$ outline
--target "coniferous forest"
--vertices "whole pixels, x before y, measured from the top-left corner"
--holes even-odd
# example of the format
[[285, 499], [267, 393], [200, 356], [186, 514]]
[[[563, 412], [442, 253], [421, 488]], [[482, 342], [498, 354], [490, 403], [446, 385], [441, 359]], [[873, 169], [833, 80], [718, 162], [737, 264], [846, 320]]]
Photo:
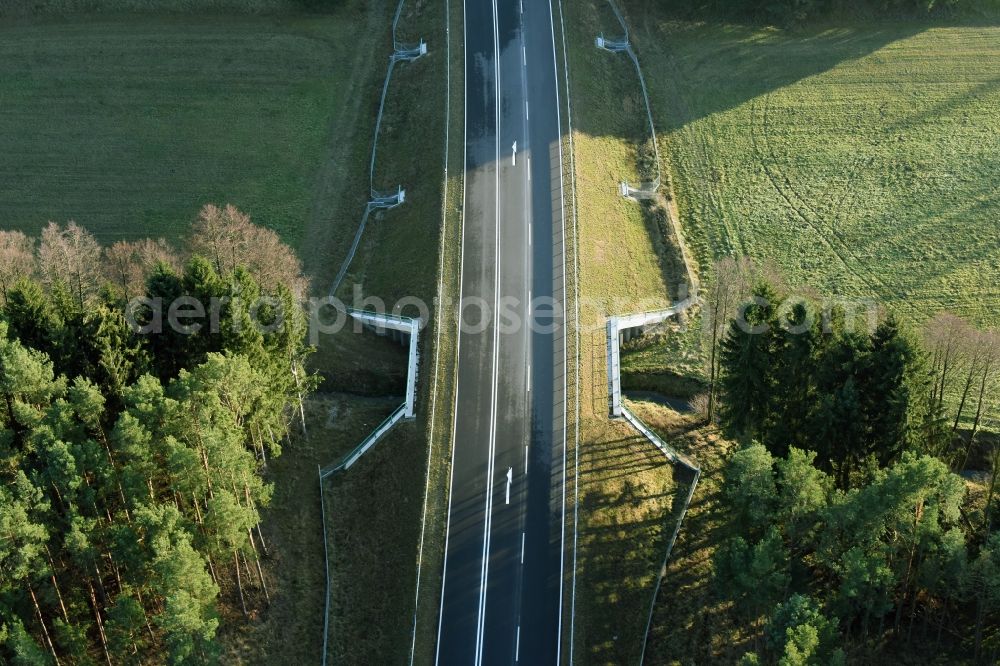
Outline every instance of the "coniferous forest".
[[[82, 227], [50, 225], [37, 240], [12, 231], [0, 236], [2, 304], [0, 316], [0, 664], [202, 663], [214, 660], [220, 584], [238, 590], [236, 606], [246, 615], [267, 602], [268, 592], [260, 563], [268, 548], [258, 522], [272, 491], [265, 472], [300, 417], [301, 402], [314, 383], [305, 373], [305, 317], [300, 300], [306, 286], [296, 257], [273, 233], [255, 226], [235, 208], [205, 207], [180, 252], [161, 240], [124, 241], [103, 249]], [[168, 326], [171, 303], [177, 315], [205, 310], [204, 317], [179, 317], [181, 326]]]
[[[724, 430], [740, 444], [726, 463], [721, 490], [724, 539], [713, 557], [715, 587], [737, 622], [756, 635], [744, 663], [838, 664], [888, 644], [929, 646], [952, 662], [993, 663], [1000, 652], [1000, 537], [995, 528], [998, 442], [981, 428], [985, 414], [995, 407], [997, 340], [946, 314], [932, 320], [921, 338], [884, 313], [861, 325], [837, 307], [825, 308], [810, 298], [790, 298], [767, 281], [749, 282], [749, 295], [719, 339], [719, 416]], [[986, 497], [971, 498], [960, 472], [969, 468], [970, 454], [989, 464]]]

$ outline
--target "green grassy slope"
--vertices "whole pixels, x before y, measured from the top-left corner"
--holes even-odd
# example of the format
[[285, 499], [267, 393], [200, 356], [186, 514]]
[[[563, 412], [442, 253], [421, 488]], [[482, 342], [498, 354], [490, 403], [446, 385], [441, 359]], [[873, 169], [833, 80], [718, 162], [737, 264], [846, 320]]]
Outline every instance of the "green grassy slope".
[[918, 321], [945, 306], [982, 323], [998, 322], [993, 305], [1000, 297], [1000, 228], [997, 224], [997, 181], [1000, 176], [1000, 27], [944, 27], [908, 22], [811, 29], [790, 33], [762, 29], [658, 23], [655, 16], [635, 16], [637, 49], [650, 77], [654, 106], [674, 176], [682, 220], [702, 260], [732, 252], [776, 262], [793, 283], [845, 298], [874, 298]]
[[48, 220], [74, 219], [104, 240], [151, 235], [178, 236], [205, 202], [235, 203], [256, 221], [276, 229], [294, 246], [301, 241], [332, 122], [352, 100], [340, 93], [352, 71], [341, 64], [351, 51], [350, 39], [361, 24], [362, 14], [348, 9], [323, 17], [141, 16], [8, 21], [0, 30], [0, 224], [34, 233]]
[[637, 661], [655, 579], [672, 527], [670, 518], [680, 484], [675, 483], [674, 471], [660, 452], [625, 422], [608, 420], [605, 317], [667, 305], [684, 276], [669, 259], [671, 243], [659, 225], [637, 204], [621, 199], [616, 186], [621, 179], [639, 180], [637, 144], [645, 138], [644, 116], [622, 114], [622, 106], [634, 113], [642, 110], [642, 98], [632, 66], [624, 57], [596, 51], [592, 40], [599, 28], [604, 2], [579, 3], [563, 2], [573, 116], [578, 233], [569, 239], [580, 259], [579, 290], [580, 366], [577, 374], [580, 410], [578, 467], [570, 461], [573, 478], [579, 473], [578, 488], [569, 487], [570, 498], [579, 497], [575, 587], [568, 581], [569, 599], [575, 598], [573, 617], [575, 664], [631, 664]]

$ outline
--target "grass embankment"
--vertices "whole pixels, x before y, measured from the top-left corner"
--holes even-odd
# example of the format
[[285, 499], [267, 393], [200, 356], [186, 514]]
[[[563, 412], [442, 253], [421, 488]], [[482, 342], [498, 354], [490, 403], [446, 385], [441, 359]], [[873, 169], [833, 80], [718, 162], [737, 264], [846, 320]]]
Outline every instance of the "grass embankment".
[[[421, 332], [422, 373], [416, 422], [402, 424], [347, 472], [331, 477], [324, 485], [331, 560], [330, 637], [328, 656], [334, 663], [407, 663], [410, 652], [416, 569], [427, 462], [434, 328]], [[338, 461], [402, 401], [406, 372], [406, 349], [369, 333], [358, 335], [348, 330], [322, 338], [312, 366], [324, 376], [324, 383], [311, 408], [317, 415], [303, 452], [310, 459], [275, 471], [276, 486], [287, 491], [276, 495], [271, 523], [280, 536], [279, 550], [290, 560], [274, 568], [284, 598], [254, 631], [259, 638], [239, 643], [251, 649], [261, 638], [270, 645], [263, 655], [247, 649], [240, 657], [251, 664], [296, 657], [304, 663], [318, 663], [321, 648], [325, 578], [316, 466]], [[400, 297], [413, 294], [431, 305], [435, 296], [441, 208], [444, 83], [443, 13], [441, 8], [406, 6], [401, 23], [401, 39], [424, 37], [432, 45], [428, 57], [397, 68], [390, 86], [378, 153], [388, 177], [407, 188], [407, 204], [395, 210], [372, 218], [345, 283], [348, 303], [356, 283], [361, 296], [381, 297], [390, 307]], [[353, 68], [352, 105], [344, 107], [332, 122], [326, 158], [318, 176], [307, 232], [315, 245], [303, 251], [317, 293], [324, 293], [349, 246], [368, 195], [368, 159], [384, 68], [391, 50], [389, 23], [396, 4], [387, 2], [368, 7], [366, 34], [375, 34], [344, 67]], [[396, 127], [412, 132], [407, 147], [424, 155], [424, 169], [419, 172], [398, 156]], [[432, 544], [438, 505], [431, 503], [428, 539]], [[400, 260], [399, 249], [405, 245], [414, 254]], [[432, 483], [442, 475], [440, 463], [432, 471]], [[419, 103], [412, 105], [414, 88], [422, 90]]]
[[[698, 460], [702, 473], [667, 566], [653, 620], [646, 652], [646, 664], [735, 662], [744, 651], [746, 637], [740, 634], [711, 586], [712, 574], [711, 558], [723, 535], [724, 520], [716, 508], [724, 463], [732, 444], [718, 436], [718, 432], [695, 417], [678, 415], [670, 410], [650, 403], [637, 403], [634, 407], [642, 419], [676, 448]], [[678, 471], [678, 483], [688, 488], [692, 477], [687, 471]]]
[[[447, 61], [444, 5], [405, 5], [398, 38], [403, 42], [428, 41], [429, 54], [416, 62], [396, 65], [389, 88], [378, 144], [374, 187], [388, 191], [401, 184], [406, 190], [406, 204], [394, 210], [373, 214], [339, 296], [349, 300], [354, 292], [383, 300], [390, 308], [403, 297], [415, 297], [426, 304], [433, 324], [421, 333], [421, 375], [416, 422], [400, 426], [348, 472], [332, 478], [327, 486], [327, 511], [333, 584], [329, 655], [334, 663], [408, 663], [411, 647], [418, 556], [421, 568], [418, 620], [415, 648], [417, 664], [432, 661], [446, 502], [451, 403], [450, 353], [453, 348], [447, 308], [438, 322], [435, 304], [440, 276], [447, 301], [458, 274], [461, 141], [453, 142], [449, 162], [454, 173], [449, 176], [445, 238], [441, 237], [445, 122], [445, 68], [451, 66], [456, 77], [454, 48], [451, 63]], [[375, 114], [357, 142], [365, 156], [352, 160], [351, 189], [341, 192], [340, 202], [354, 201], [355, 208], [345, 213], [351, 222], [337, 224], [330, 234], [344, 250], [355, 232], [368, 192], [368, 155]], [[355, 364], [362, 373], [372, 358], [350, 333], [351, 343], [342, 334], [321, 351], [329, 362]], [[406, 355], [400, 354], [396, 363], [378, 363], [374, 369], [384, 377], [398, 377], [401, 393], [406, 369]], [[382, 68], [369, 96], [373, 113], [378, 108]], [[373, 425], [355, 431], [343, 453], [371, 431]], [[461, 118], [461, 96], [451, 98], [452, 121]], [[387, 20], [383, 28], [385, 63], [391, 50]], [[343, 257], [343, 251], [329, 264], [326, 276], [334, 273]], [[352, 345], [355, 357], [341, 360], [345, 344]], [[442, 324], [440, 358], [437, 353], [437, 324]], [[426, 522], [424, 518], [425, 483], [428, 494]], [[451, 127], [452, 135], [461, 137], [461, 127]], [[422, 314], [411, 306], [403, 314]]]
[[674, 482], [675, 471], [662, 454], [625, 423], [608, 421], [605, 317], [669, 305], [684, 277], [671, 238], [656, 216], [619, 196], [616, 184], [621, 180], [639, 181], [639, 151], [647, 137], [643, 100], [631, 63], [625, 58], [595, 50], [593, 36], [608, 26], [604, 3], [563, 3], [568, 51], [576, 168], [578, 235], [574, 250], [579, 254], [580, 329], [580, 430], [578, 532], [574, 659], [578, 664], [620, 664], [637, 662], [655, 580], [674, 524], [669, 521], [687, 486]]
[[[450, 27], [450, 38], [438, 31], [439, 50], [442, 58], [451, 57], [438, 71], [437, 85], [445, 85], [442, 106], [447, 105], [447, 150], [446, 196], [437, 202], [443, 205], [437, 216], [441, 222], [438, 273], [441, 285], [440, 309], [433, 312], [435, 326], [426, 329], [420, 398], [429, 449], [426, 456], [430, 466], [426, 476], [426, 504], [423, 539], [418, 554], [421, 570], [417, 601], [414, 646], [414, 664], [434, 664], [449, 491], [457, 341], [457, 305], [460, 287], [464, 161], [464, 45], [460, 37], [464, 29], [463, 4], [453, 0], [442, 7], [449, 13], [441, 19]], [[450, 82], [441, 70], [448, 67]]]
[[735, 26], [678, 24], [657, 14], [636, 12], [631, 18], [634, 42], [648, 73], [654, 109], [672, 169], [682, 221], [702, 263], [730, 252], [777, 263], [793, 286], [808, 286], [823, 294], [853, 299], [874, 299], [918, 322], [944, 307], [984, 325], [1000, 322], [993, 305], [1000, 297], [1000, 228], [996, 225], [997, 181], [1000, 176], [1000, 139], [995, 129], [1000, 121], [1000, 26], [994, 25], [951, 26], [910, 20], [802, 28], [791, 32]]
[[[410, 655], [418, 552], [428, 459], [432, 463], [421, 589], [421, 618], [416, 647], [418, 656], [432, 654], [433, 640], [426, 618], [436, 606], [435, 575], [439, 570], [447, 460], [443, 455], [444, 438], [436, 432], [433, 452], [428, 452], [436, 337], [434, 327], [427, 327], [421, 336], [421, 375], [416, 422], [402, 424], [347, 472], [335, 475], [324, 484], [332, 579], [329, 658], [334, 663], [407, 663]], [[407, 190], [407, 202], [396, 210], [372, 216], [340, 296], [350, 301], [356, 285], [361, 296], [382, 298], [390, 308], [402, 296], [416, 296], [433, 308], [437, 287], [443, 172], [445, 38], [443, 7], [406, 5], [400, 25], [400, 39], [411, 42], [423, 37], [430, 45], [426, 58], [396, 68], [389, 90], [379, 147], [377, 182], [401, 183]], [[311, 263], [317, 292], [324, 293], [354, 234], [368, 194], [368, 158], [385, 64], [391, 51], [389, 22], [396, 3], [385, 3], [369, 11], [376, 38], [371, 54], [363, 53], [354, 65], [364, 69], [355, 104], [335, 125], [325, 166], [320, 175], [311, 225], [334, 250], [323, 258], [316, 252]], [[359, 335], [346, 331], [322, 340], [313, 366], [324, 375], [323, 391], [349, 391], [354, 395], [317, 396], [317, 405], [335, 405], [324, 427], [313, 426], [308, 439], [322, 465], [338, 461], [401, 402], [406, 377], [406, 349], [368, 333]], [[325, 581], [315, 462], [275, 475], [279, 485], [296, 488], [297, 497], [308, 506], [285, 540], [298, 568], [280, 574], [292, 594], [303, 578], [316, 587], [305, 600], [278, 610], [258, 630], [266, 636], [289, 637], [278, 628], [309, 613], [308, 628], [294, 644], [281, 640], [275, 655], [301, 654], [305, 664], [319, 661]], [[447, 252], [443, 268], [446, 288], [458, 265]], [[442, 367], [449, 368], [447, 326], [442, 339]], [[276, 496], [278, 529], [285, 533], [282, 498]], [[458, 228], [451, 215], [446, 247], [452, 247]], [[461, 188], [452, 180], [449, 211], [457, 210], [451, 192]], [[442, 382], [438, 405], [451, 388]], [[448, 419], [449, 404], [435, 415]], [[268, 664], [268, 658], [246, 657], [249, 661]]]
[[[317, 394], [307, 402], [308, 438], [296, 432], [292, 443], [285, 446], [281, 456], [271, 461], [268, 471], [275, 490], [270, 507], [264, 511], [263, 525], [270, 552], [264, 563], [272, 601], [271, 606], [251, 623], [242, 619], [236, 611], [220, 631], [225, 663], [270, 664], [283, 662], [309, 664], [320, 663], [325, 587], [322, 528], [318, 490], [318, 469], [356, 445], [358, 434], [376, 426], [399, 402], [393, 398], [363, 398], [353, 394]], [[336, 510], [339, 520], [330, 522], [336, 540], [342, 530], [357, 530], [357, 536], [375, 539], [380, 535], [379, 494], [372, 492], [345, 494], [343, 484], [334, 488], [328, 510]], [[405, 575], [412, 567], [403, 565], [380, 585], [365, 565], [382, 556], [397, 566], [402, 555], [377, 543], [368, 543], [369, 551], [357, 553], [357, 561], [343, 564], [355, 577], [346, 584], [365, 583], [370, 587], [360, 592], [351, 586], [346, 592], [360, 602], [355, 611], [363, 616], [380, 603], [396, 575]], [[381, 483], [387, 494], [397, 489], [392, 479], [381, 478], [371, 464], [386, 453], [377, 451], [357, 465]], [[336, 632], [349, 613], [335, 614], [332, 626]], [[239, 608], [233, 591], [227, 591], [231, 606]], [[347, 554], [337, 552], [341, 562]], [[358, 519], [366, 520], [358, 530]]]

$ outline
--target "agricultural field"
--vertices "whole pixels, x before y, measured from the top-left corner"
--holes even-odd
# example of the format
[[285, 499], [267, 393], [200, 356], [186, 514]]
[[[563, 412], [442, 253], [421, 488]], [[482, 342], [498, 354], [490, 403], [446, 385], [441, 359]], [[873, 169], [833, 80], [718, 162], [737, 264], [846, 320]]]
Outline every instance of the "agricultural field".
[[5, 228], [35, 233], [48, 221], [76, 220], [104, 242], [154, 235], [177, 239], [204, 203], [234, 203], [257, 223], [276, 229], [294, 248], [305, 244], [313, 217], [330, 214], [313, 206], [326, 186], [320, 179], [334, 127], [342, 144], [355, 130], [348, 120], [359, 101], [348, 94], [371, 69], [345, 66], [354, 56], [350, 37], [365, 26], [365, 14], [346, 8], [333, 14], [256, 17], [203, 15], [88, 15], [68, 20], [51, 17], [5, 19], [0, 28], [0, 219]]
[[1000, 297], [1000, 227], [997, 223], [997, 183], [1000, 171], [1000, 26], [900, 22], [834, 26], [790, 31], [714, 25], [685, 25], [658, 20], [656, 15], [632, 15], [638, 54], [649, 76], [653, 104], [684, 227], [702, 264], [729, 253], [775, 263], [793, 286], [806, 286], [830, 297], [879, 301], [912, 321], [922, 321], [945, 307], [980, 324], [1000, 323], [994, 305]]

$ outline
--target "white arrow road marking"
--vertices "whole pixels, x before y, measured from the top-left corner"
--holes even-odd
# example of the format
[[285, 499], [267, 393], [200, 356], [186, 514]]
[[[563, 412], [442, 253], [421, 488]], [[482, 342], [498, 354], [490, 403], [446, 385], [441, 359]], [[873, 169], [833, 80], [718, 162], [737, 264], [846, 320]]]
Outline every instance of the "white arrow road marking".
[[517, 144], [516, 140], [515, 140], [512, 145], [512, 161], [515, 166], [516, 164], [516, 158]]
[[513, 468], [509, 467], [506, 476], [506, 504], [510, 504], [510, 492], [512, 481], [512, 469]]

